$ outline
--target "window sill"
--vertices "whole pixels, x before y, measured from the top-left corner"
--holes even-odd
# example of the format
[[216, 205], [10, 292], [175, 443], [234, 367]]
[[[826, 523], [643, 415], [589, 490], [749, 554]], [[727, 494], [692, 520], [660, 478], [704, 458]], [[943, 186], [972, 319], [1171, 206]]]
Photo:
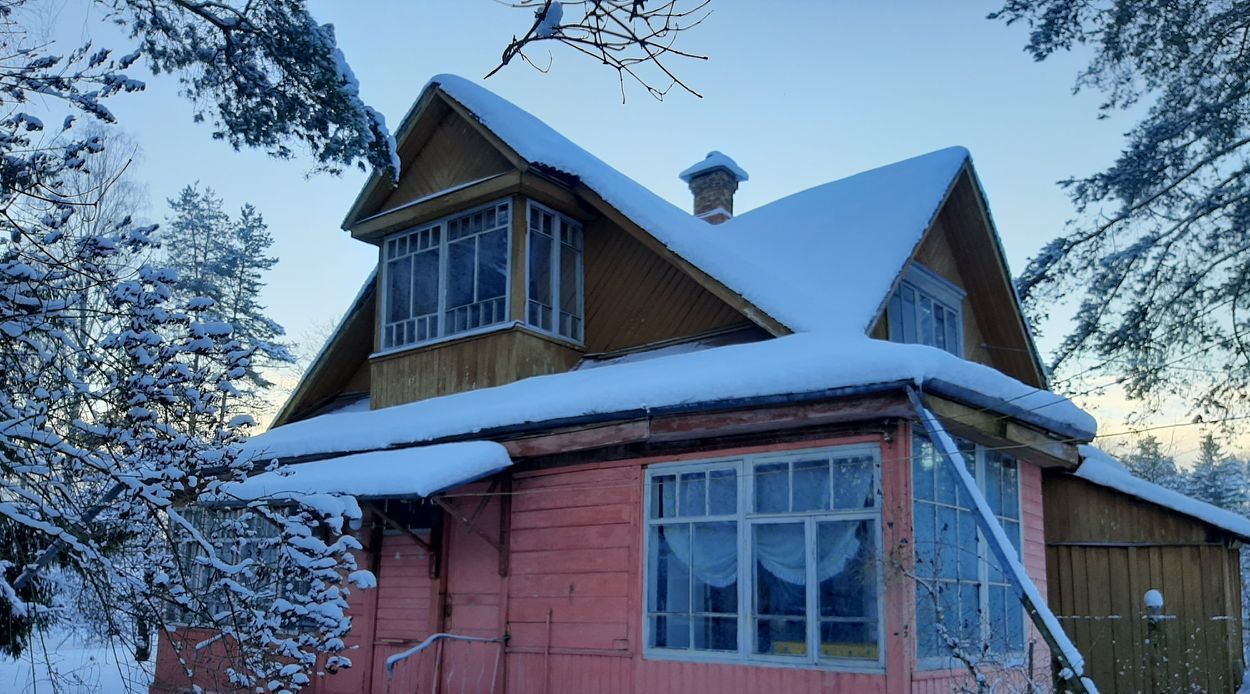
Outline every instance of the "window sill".
[[369, 355], [369, 361], [385, 360], [400, 355], [436, 347], [446, 346], [456, 342], [467, 341], [500, 332], [515, 330], [578, 351], [584, 351], [584, 345], [555, 334], [540, 330], [521, 321], [513, 320], [458, 333], [419, 343], [377, 351]]
[[645, 660], [701, 663], [705, 664], [796, 670], [812, 670], [831, 673], [885, 675], [886, 670], [884, 662], [861, 662], [845, 660], [836, 661], [830, 660], [815, 663], [806, 660], [798, 661], [782, 657], [770, 658], [761, 657], [753, 658], [744, 658], [731, 653], [713, 653], [654, 649], [646, 648], [643, 654]]

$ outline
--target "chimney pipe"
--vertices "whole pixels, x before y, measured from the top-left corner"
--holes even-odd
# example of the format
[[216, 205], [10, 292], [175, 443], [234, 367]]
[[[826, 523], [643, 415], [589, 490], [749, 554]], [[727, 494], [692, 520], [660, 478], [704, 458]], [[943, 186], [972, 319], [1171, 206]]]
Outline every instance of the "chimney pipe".
[[681, 172], [678, 176], [688, 184], [694, 196], [694, 215], [710, 223], [719, 224], [733, 217], [733, 197], [740, 183], [749, 179], [747, 172], [740, 167], [729, 157], [718, 151], [711, 151], [705, 159]]

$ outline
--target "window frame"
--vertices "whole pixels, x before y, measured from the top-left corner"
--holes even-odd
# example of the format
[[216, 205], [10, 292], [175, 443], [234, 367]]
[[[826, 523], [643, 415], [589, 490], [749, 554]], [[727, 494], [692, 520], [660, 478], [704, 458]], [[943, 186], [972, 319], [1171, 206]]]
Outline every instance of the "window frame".
[[[906, 343], [902, 334], [896, 334], [895, 324], [897, 319], [901, 331], [902, 320], [902, 304], [900, 292], [906, 286], [918, 295], [926, 295], [931, 302], [938, 303], [946, 310], [954, 314], [956, 343], [953, 349], [949, 345], [945, 348], [929, 345], [949, 352], [961, 358], [965, 356], [965, 336], [963, 326], [964, 312], [963, 303], [967, 293], [963, 289], [916, 262], [912, 262], [908, 266], [904, 276], [891, 293], [887, 303], [887, 339], [893, 342], [908, 344], [926, 344], [922, 342]], [[897, 299], [898, 318], [893, 317]]]
[[[990, 581], [990, 567], [991, 555], [986, 538], [978, 525], [976, 530], [977, 546], [977, 576], [974, 585], [978, 588], [977, 603], [980, 620], [980, 640], [974, 645], [983, 647], [990, 642], [993, 626], [989, 612], [990, 590], [992, 586], [1007, 585], [1010, 590], [1009, 599], [1016, 594], [1005, 571], [1000, 568], [1004, 580]], [[957, 669], [963, 667], [962, 663], [952, 655], [924, 656], [920, 652], [918, 615], [915, 619], [915, 644], [916, 670], [931, 671]], [[1008, 650], [1001, 653], [989, 653], [1003, 666], [1012, 667], [1024, 664], [1027, 656], [1029, 618], [1022, 602], [1018, 607], [1022, 620], [1022, 640], [1019, 650]], [[987, 455], [992, 449], [983, 444], [968, 439], [955, 439], [956, 444], [972, 444], [974, 468], [971, 472], [980, 492], [984, 495], [989, 477], [986, 471]], [[1017, 559], [1023, 562], [1024, 536], [1022, 469], [1026, 462], [1014, 456], [1009, 456], [1016, 464], [1015, 506], [1018, 517], [1012, 521], [1017, 524], [1019, 546]], [[911, 514], [913, 547], [919, 547], [919, 542], [915, 539], [916, 511], [915, 482], [911, 483], [912, 493]], [[920, 502], [939, 507], [957, 508], [934, 499], [922, 499]], [[972, 583], [966, 580], [938, 578], [934, 580], [957, 585]], [[912, 432], [912, 459], [909, 463], [914, 471], [915, 439], [920, 434]], [[936, 464], [945, 465], [938, 452]], [[995, 518], [1001, 523], [1005, 517], [996, 513]], [[913, 605], [913, 614], [918, 614], [918, 609]], [[911, 592], [915, 600], [916, 589]]]
[[[855, 443], [680, 462], [650, 464], [645, 468], [643, 477], [641, 634], [644, 659], [699, 662], [875, 674], [885, 673], [887, 657], [885, 570], [882, 465], [881, 447], [874, 443]], [[721, 522], [731, 520], [737, 523], [737, 652], [655, 647], [651, 645], [650, 618], [651, 528], [657, 525], [705, 522]], [[875, 660], [841, 657], [825, 657], [820, 652], [819, 583], [810, 579], [816, 570], [816, 527], [820, 522], [867, 521], [871, 524], [876, 561], [877, 637], [877, 656]], [[808, 654], [803, 657], [754, 653], [755, 605], [754, 563], [752, 559], [752, 535], [754, 525], [780, 522], [801, 523], [804, 527], [807, 574], [804, 616]], [[835, 458], [871, 456], [873, 473], [872, 484], [877, 503], [871, 508], [838, 510], [830, 509], [795, 512], [754, 512], [754, 469], [757, 465], [780, 462], [793, 463], [816, 457]], [[683, 473], [724, 469], [728, 467], [737, 469], [737, 512], [731, 515], [652, 517], [652, 479], [661, 475], [674, 475], [679, 480]]]
[[[517, 320], [511, 315], [513, 263], [513, 234], [516, 205], [512, 197], [503, 197], [449, 214], [387, 235], [383, 238], [379, 248], [379, 315], [377, 334], [377, 349], [371, 356], [386, 355], [502, 329], [513, 325]], [[505, 270], [503, 304], [504, 310], [503, 319], [488, 324], [449, 334], [445, 330], [446, 324], [450, 240], [447, 225], [452, 220], [506, 204], [509, 222], [503, 228], [505, 240]], [[393, 323], [388, 321], [389, 305], [389, 264], [391, 260], [386, 254], [387, 245], [393, 240], [435, 228], [439, 228], [438, 254], [437, 308], [435, 314], [438, 327], [437, 336], [387, 347], [384, 340], [386, 328], [414, 319], [409, 318]]]
[[[524, 221], [525, 236], [524, 277], [524, 306], [519, 321], [524, 325], [537, 332], [582, 347], [585, 342], [585, 228], [581, 222], [531, 198], [525, 198], [526, 202]], [[557, 227], [554, 231], [549, 261], [552, 274], [551, 284], [552, 302], [552, 329], [548, 330], [530, 321], [529, 316], [531, 275], [533, 265], [530, 261], [532, 239], [529, 220], [533, 209], [553, 215]], [[580, 334], [576, 337], [562, 334], [559, 330], [562, 309], [561, 290], [563, 279], [560, 269], [560, 253], [562, 245], [558, 225], [562, 219], [576, 227], [581, 242], [577, 255], [576, 287], [577, 317], [580, 323]]]

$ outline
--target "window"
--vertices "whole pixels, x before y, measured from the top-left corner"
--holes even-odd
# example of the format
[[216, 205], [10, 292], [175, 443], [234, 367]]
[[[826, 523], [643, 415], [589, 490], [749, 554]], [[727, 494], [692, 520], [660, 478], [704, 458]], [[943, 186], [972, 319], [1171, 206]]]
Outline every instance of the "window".
[[385, 241], [383, 248], [383, 282], [385, 301], [381, 346], [385, 350], [419, 343], [505, 322], [508, 318], [508, 302], [510, 201], [504, 200], [392, 236]]
[[[916, 562], [916, 618], [917, 648], [922, 668], [952, 667], [951, 653], [942, 632], [959, 640], [967, 650], [990, 657], [1021, 654], [1024, 650], [1024, 612], [1015, 590], [977, 528], [971, 500], [961, 491], [927, 436], [916, 434], [913, 438], [913, 510]], [[1021, 540], [1018, 463], [1008, 456], [965, 441], [958, 442], [967, 465], [1019, 556]]]
[[895, 342], [921, 344], [940, 348], [958, 356], [963, 355], [962, 318], [961, 308], [964, 294], [961, 289], [919, 265], [911, 264], [905, 277], [890, 300], [887, 312], [889, 339]]
[[[180, 509], [181, 515], [207, 540], [220, 549], [232, 547], [237, 551], [221, 558], [228, 563], [237, 564], [247, 559], [253, 559], [261, 569], [257, 572], [260, 585], [250, 586], [257, 590], [268, 590], [277, 595], [285, 591], [278, 585], [276, 572], [270, 573], [270, 567], [276, 569], [278, 562], [278, 535], [276, 526], [258, 517], [254, 511], [232, 508], [210, 508], [195, 506]], [[231, 606], [227, 599], [227, 592], [219, 583], [224, 575], [207, 564], [207, 551], [189, 534], [183, 532], [179, 537], [178, 559], [185, 577], [185, 586], [191, 591], [195, 611], [204, 617], [228, 614]], [[175, 623], [194, 623], [202, 619], [194, 614], [171, 605], [166, 618]]]
[[583, 339], [582, 245], [583, 236], [580, 224], [540, 204], [530, 201], [528, 205], [527, 300], [526, 323], [541, 330], [579, 342]]
[[646, 473], [646, 644], [649, 655], [822, 665], [880, 666], [884, 663], [882, 641], [879, 455], [875, 447], [853, 446], [703, 463], [652, 466]]

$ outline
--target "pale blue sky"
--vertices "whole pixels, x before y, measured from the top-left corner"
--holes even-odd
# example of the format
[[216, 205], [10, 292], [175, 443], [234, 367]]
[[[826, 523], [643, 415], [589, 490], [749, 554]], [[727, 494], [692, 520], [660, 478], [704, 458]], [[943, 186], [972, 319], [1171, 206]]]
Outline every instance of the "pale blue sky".
[[[1056, 180], [1095, 171], [1114, 160], [1129, 119], [1097, 120], [1098, 94], [1071, 94], [1082, 60], [1065, 54], [1037, 64], [1022, 51], [1027, 30], [984, 19], [999, 4], [992, 1], [900, 2], [712, 0], [712, 17], [685, 37], [684, 48], [709, 55], [710, 59], [672, 64], [705, 98], [674, 92], [662, 103], [630, 85], [623, 105], [614, 73], [557, 44], [532, 51], [537, 63], [553, 59], [547, 75], [517, 62], [483, 84], [526, 109], [609, 163], [680, 206], [689, 206], [689, 192], [675, 174], [714, 148], [733, 156], [752, 175], [735, 200], [739, 212], [823, 182], [956, 143], [970, 148], [1013, 267], [1016, 271], [1073, 213]], [[376, 260], [373, 247], [352, 240], [338, 225], [366, 177], [360, 172], [306, 177], [311, 160], [275, 161], [258, 152], [236, 152], [209, 137], [209, 127], [191, 123], [191, 105], [178, 97], [172, 78], [149, 78], [147, 92], [114, 98], [109, 105], [146, 150], [135, 174], [149, 186], [153, 217], [163, 217], [165, 199], [195, 180], [215, 188], [232, 208], [249, 201], [259, 207], [273, 231], [280, 260], [264, 297], [273, 315], [295, 338], [339, 316]], [[476, 80], [492, 69], [509, 37], [527, 29], [528, 13], [489, 0], [352, 2], [313, 0], [317, 19], [335, 24], [339, 42], [359, 80], [363, 96], [395, 125], [432, 74], [449, 71]], [[71, 35], [81, 31], [112, 41], [95, 22], [70, 21]], [[1042, 347], [1053, 344], [1057, 334], [1043, 337]]]

